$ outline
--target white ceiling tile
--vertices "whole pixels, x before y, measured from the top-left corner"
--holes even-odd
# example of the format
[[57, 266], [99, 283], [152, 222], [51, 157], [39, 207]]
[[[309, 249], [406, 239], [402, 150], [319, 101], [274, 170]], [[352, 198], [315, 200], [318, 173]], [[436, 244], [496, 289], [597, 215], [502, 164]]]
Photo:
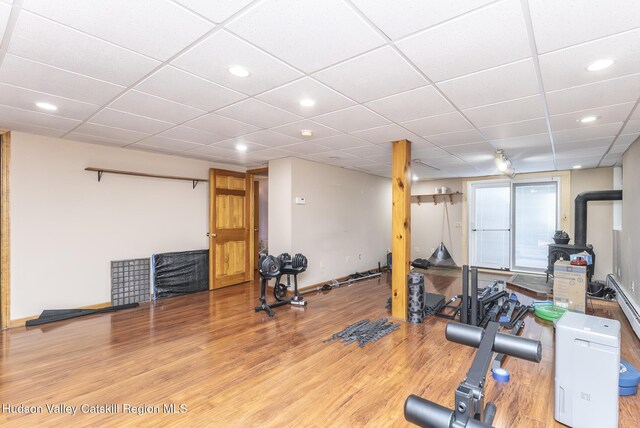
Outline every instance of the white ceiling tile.
[[419, 136], [424, 136], [455, 132], [470, 129], [472, 129], [472, 125], [458, 112], [451, 112], [440, 115], [403, 122], [401, 124]]
[[[337, 135], [341, 132], [310, 120], [304, 120], [300, 121], [281, 126], [275, 127], [272, 130], [285, 135], [295, 138], [302, 138], [306, 140], [314, 140]], [[302, 130], [310, 130], [314, 133], [312, 137], [304, 137], [300, 134]]]
[[[540, 66], [546, 91], [556, 90], [624, 76], [640, 72], [640, 29], [602, 39], [546, 54], [539, 57]], [[588, 71], [586, 67], [597, 59], [608, 58], [616, 60], [613, 65], [600, 71]]]
[[385, 0], [353, 0], [354, 4], [388, 36], [389, 36], [393, 41], [422, 29], [430, 27], [489, 3], [494, 0], [472, 0], [460, 1], [438, 0], [434, 1], [396, 0], [392, 2]]
[[[0, 128], [7, 128], [9, 127], [4, 125], [4, 122], [14, 122], [32, 125], [45, 128], [64, 130], [68, 131], [80, 124], [80, 121], [52, 115], [21, 109], [3, 105], [0, 105]], [[4, 102], [4, 100], [0, 100], [0, 102]]]
[[213, 132], [217, 134], [224, 135], [228, 137], [235, 137], [260, 130], [260, 128], [249, 124], [224, 117], [213, 113], [201, 117], [184, 124], [185, 126], [195, 128], [201, 130]]
[[640, 106], [636, 106], [636, 107], [630, 118], [631, 119], [640, 119]]
[[606, 106], [628, 102], [635, 102], [640, 96], [640, 74], [633, 75], [566, 89], [548, 92], [546, 96], [550, 114], [553, 115], [589, 109], [597, 107]]
[[360, 105], [315, 117], [313, 120], [330, 127], [345, 132], [352, 132], [380, 126], [388, 124], [389, 121]]
[[425, 86], [419, 88], [376, 100], [366, 103], [366, 106], [389, 119], [397, 122], [401, 122], [440, 114], [453, 111], [454, 107], [432, 86]]
[[640, 121], [639, 119], [635, 119], [633, 120], [629, 120], [624, 127], [622, 134], [634, 134], [640, 132]]
[[172, 123], [161, 121], [119, 111], [110, 109], [103, 109], [88, 121], [96, 124], [137, 131], [149, 134], [154, 134], [165, 130], [173, 126]]
[[36, 126], [32, 124], [28, 123], [14, 122], [16, 121], [9, 120], [3, 117], [0, 121], [0, 128], [17, 131], [55, 137], [60, 137], [66, 134], [66, 130], [55, 129], [51, 128]]
[[617, 0], [614, 6], [610, 3], [597, 0], [565, 1], [543, 0], [529, 2], [535, 38], [538, 52], [542, 53], [592, 40], [638, 27], [638, 18], [640, 14], [640, 2], [633, 0]]
[[563, 153], [570, 151], [580, 150], [597, 149], [606, 149], [610, 146], [614, 139], [614, 137], [607, 137], [603, 138], [599, 138], [578, 141], [564, 142], [560, 142], [555, 144], [555, 148], [556, 154]]
[[[254, 47], [226, 31], [218, 31], [195, 46], [172, 62], [173, 65], [224, 86], [249, 95], [254, 95], [281, 85], [302, 76], [302, 74], [289, 66]], [[230, 74], [228, 68], [234, 65], [240, 65], [248, 69], [251, 74], [246, 78], [237, 77]]]
[[358, 147], [362, 147], [367, 146], [371, 148], [372, 144], [366, 141], [351, 135], [342, 134], [329, 137], [318, 139], [313, 141], [316, 143], [334, 150], [338, 150]]
[[[288, 111], [304, 117], [310, 117], [351, 106], [356, 103], [330, 88], [308, 77], [304, 78], [277, 88], [256, 97], [261, 100]], [[315, 101], [315, 105], [308, 107], [300, 105], [300, 101], [306, 99], [311, 99]]]
[[216, 157], [222, 159], [236, 159], [243, 156], [246, 158], [246, 153], [243, 154], [234, 149], [230, 149], [221, 147], [214, 145], [208, 145], [206, 146], [200, 146], [188, 151], [189, 153], [196, 154], [200, 154], [204, 155], [208, 157]]
[[288, 145], [296, 143], [302, 141], [303, 137], [297, 138], [293, 137], [269, 130], [262, 130], [257, 132], [249, 134], [244, 135], [242, 138], [251, 142], [257, 143], [261, 145], [271, 147], [276, 147]]
[[623, 153], [639, 138], [640, 134], [635, 134], [633, 135], [623, 135], [618, 137], [615, 141], [609, 152], [610, 153]]
[[211, 132], [204, 131], [197, 129], [184, 126], [179, 126], [163, 132], [160, 136], [173, 139], [204, 145], [212, 144], [227, 139], [227, 136]]
[[420, 87], [426, 85], [427, 81], [421, 76], [400, 56], [388, 45], [314, 74], [315, 78], [346, 95], [359, 102], [364, 102]]
[[554, 142], [559, 143], [605, 137], [614, 137], [620, 130], [622, 126], [621, 122], [613, 123], [589, 127], [565, 130], [554, 132], [553, 133]]
[[504, 0], [447, 22], [398, 42], [397, 46], [431, 79], [437, 82], [524, 59], [531, 55], [526, 28], [520, 3], [516, 0]]
[[67, 140], [70, 140], [92, 144], [95, 144], [108, 146], [123, 147], [129, 144], [129, 143], [114, 139], [109, 138], [101, 135], [99, 136], [84, 134], [74, 132], [68, 134], [63, 137]]
[[620, 161], [622, 157], [621, 154], [616, 154], [608, 153], [602, 160], [600, 166], [606, 167], [609, 166], [613, 166]]
[[[274, 0], [259, 4], [236, 20], [226, 26], [230, 30], [290, 64], [309, 73], [347, 59], [383, 44], [384, 40], [348, 6], [340, 0]], [[265, 28], [278, 31], [264, 31]]]
[[496, 150], [492, 145], [486, 142], [481, 142], [477, 143], [474, 143], [450, 146], [445, 149], [450, 153], [469, 163], [478, 162], [490, 161], [495, 163], [495, 156]]
[[158, 97], [134, 90], [130, 90], [109, 105], [110, 108], [146, 117], [173, 123], [180, 123], [206, 113], [204, 111]]
[[128, 86], [140, 79], [160, 64], [158, 61], [149, 58], [45, 19], [23, 10], [19, 16], [11, 40], [8, 52], [70, 71], [121, 85]]
[[8, 4], [4, 3], [0, 3], [0, 44], [2, 41], [3, 35], [4, 35], [12, 8], [12, 6]]
[[180, 0], [174, 0], [193, 11], [202, 15], [213, 22], [219, 23], [229, 18], [251, 2], [251, 0]]
[[[72, 7], [66, 7], [56, 2], [45, 0], [24, 0], [23, 8], [68, 26], [140, 53], [163, 61], [169, 58], [214, 27], [214, 25], [168, 0], [108, 0], [85, 0], [73, 3]], [[169, 28], [178, 28], [180, 31], [168, 31]]]
[[282, 158], [286, 157], [290, 157], [294, 154], [292, 152], [285, 150], [273, 148], [262, 150], [251, 153], [248, 156], [248, 160], [255, 162], [265, 162], [270, 160]]
[[98, 109], [97, 105], [85, 103], [30, 90], [0, 83], [1, 102], [6, 105], [13, 107], [40, 112], [44, 112], [36, 106], [36, 102], [46, 102], [54, 105], [59, 108], [55, 111], [45, 112], [48, 114], [80, 120], [84, 120]]
[[342, 150], [342, 151], [350, 154], [357, 157], [362, 158], [369, 158], [377, 156], [385, 156], [385, 158], [391, 159], [392, 149], [390, 145], [383, 146], [379, 145], [371, 146], [356, 148], [346, 149]]
[[[626, 120], [631, 110], [635, 103], [624, 103], [611, 106], [605, 106], [558, 115], [551, 116], [550, 118], [553, 132], [567, 129], [582, 128], [587, 128], [603, 124], [617, 122], [622, 122]], [[599, 119], [591, 123], [584, 124], [579, 122], [580, 119], [588, 116], [595, 116]]]
[[247, 97], [245, 95], [170, 66], [166, 66], [136, 86], [135, 89], [140, 91], [209, 112], [233, 103]]
[[327, 151], [331, 151], [332, 149], [321, 145], [314, 141], [307, 142], [302, 142], [290, 145], [279, 147], [292, 152], [298, 155], [310, 155]]
[[176, 140], [159, 136], [152, 136], [144, 140], [140, 141], [135, 145], [141, 145], [151, 147], [161, 148], [168, 149], [174, 151], [185, 151], [193, 149], [202, 145], [179, 140]]
[[134, 150], [150, 152], [155, 153], [159, 153], [171, 155], [177, 155], [181, 151], [159, 146], [150, 146], [144, 145], [140, 143], [136, 143], [126, 147], [127, 149]]
[[221, 115], [260, 127], [265, 128], [269, 128], [294, 122], [300, 119], [299, 116], [258, 100], [252, 98], [237, 103], [219, 110], [215, 113]]
[[484, 138], [481, 134], [474, 129], [464, 131], [439, 134], [426, 137], [431, 143], [441, 147], [446, 147], [454, 145], [482, 142]]
[[416, 150], [417, 151], [412, 151], [412, 159], [419, 159], [424, 161], [428, 163], [429, 159], [441, 157], [445, 157], [449, 156], [449, 153], [442, 149], [437, 147], [432, 148]]
[[548, 131], [546, 119], [542, 118], [524, 121], [508, 123], [490, 127], [481, 128], [480, 130], [485, 137], [490, 140], [496, 140], [514, 137], [538, 134], [543, 133]]
[[101, 105], [112, 99], [124, 90], [124, 87], [63, 70], [16, 56], [7, 54], [0, 68], [0, 81], [13, 85], [46, 93], [89, 103]]
[[453, 155], [449, 155], [445, 157], [440, 157], [431, 159], [427, 163], [433, 166], [440, 168], [466, 165], [465, 161]]
[[148, 137], [150, 135], [134, 131], [111, 127], [89, 123], [85, 123], [74, 129], [73, 134], [81, 134], [94, 137], [103, 137], [115, 141], [120, 141], [126, 143], [132, 143]]
[[515, 99], [533, 95], [538, 93], [538, 85], [535, 74], [532, 61], [530, 59], [487, 70], [440, 83], [437, 85], [454, 104], [463, 109]]
[[464, 110], [463, 112], [477, 127], [485, 127], [513, 122], [517, 122], [544, 117], [544, 109], [542, 99], [538, 94], [531, 96], [493, 104], [486, 105]]
[[551, 143], [548, 132], [543, 134], [531, 135], [527, 136], [517, 137], [499, 140], [494, 140], [490, 142], [494, 147], [507, 150], [510, 149], [524, 149], [547, 150], [551, 150]]
[[395, 124], [391, 124], [380, 127], [374, 128], [356, 132], [355, 131], [352, 135], [366, 140], [372, 143], [377, 144], [407, 139], [413, 142], [422, 139], [410, 131], [402, 127]]

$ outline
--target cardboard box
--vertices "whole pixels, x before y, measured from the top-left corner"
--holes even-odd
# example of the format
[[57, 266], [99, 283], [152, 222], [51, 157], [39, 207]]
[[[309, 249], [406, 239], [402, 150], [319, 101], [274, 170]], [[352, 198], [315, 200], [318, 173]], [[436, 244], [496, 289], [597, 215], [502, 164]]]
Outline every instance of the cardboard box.
[[559, 260], [554, 265], [553, 303], [557, 306], [566, 308], [571, 311], [585, 313], [586, 307], [587, 273], [587, 266], [577, 266], [571, 265], [569, 261]]

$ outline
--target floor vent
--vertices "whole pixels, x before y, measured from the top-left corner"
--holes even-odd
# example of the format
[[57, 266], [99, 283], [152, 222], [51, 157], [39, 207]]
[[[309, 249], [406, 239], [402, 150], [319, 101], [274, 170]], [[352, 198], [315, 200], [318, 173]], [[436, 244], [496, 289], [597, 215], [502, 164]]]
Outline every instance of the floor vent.
[[121, 305], [131, 303], [136, 303], [145, 302], [150, 300], [150, 258], [144, 258], [142, 259], [137, 259], [114, 261], [111, 262], [111, 301], [112, 305]]

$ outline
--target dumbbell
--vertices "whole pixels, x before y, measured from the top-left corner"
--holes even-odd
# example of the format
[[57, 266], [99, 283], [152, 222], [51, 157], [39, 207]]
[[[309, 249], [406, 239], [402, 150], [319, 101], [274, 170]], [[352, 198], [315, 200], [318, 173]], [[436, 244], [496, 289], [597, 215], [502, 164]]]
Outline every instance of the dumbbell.
[[291, 263], [291, 256], [290, 254], [285, 252], [281, 254], [277, 257], [280, 262], [281, 267], [284, 267], [286, 264]]
[[306, 257], [302, 254], [301, 253], [297, 253], [293, 258], [291, 262], [293, 270], [294, 269], [306, 269], [308, 265], [308, 261]]
[[258, 264], [259, 270], [260, 275], [266, 278], [272, 278], [278, 276], [280, 273], [281, 264], [279, 259], [271, 255], [267, 255], [261, 257]]

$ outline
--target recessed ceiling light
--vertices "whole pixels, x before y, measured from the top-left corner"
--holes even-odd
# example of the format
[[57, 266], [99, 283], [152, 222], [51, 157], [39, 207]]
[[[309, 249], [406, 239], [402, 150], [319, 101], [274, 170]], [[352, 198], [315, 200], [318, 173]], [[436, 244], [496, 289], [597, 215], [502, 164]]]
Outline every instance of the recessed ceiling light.
[[301, 135], [305, 137], [309, 137], [313, 136], [313, 131], [311, 130], [301, 130]]
[[312, 99], [308, 98], [307, 98], [300, 100], [299, 104], [304, 107], [311, 107], [315, 105], [316, 103], [316, 101]]
[[587, 66], [587, 70], [590, 71], [597, 71], [605, 69], [609, 67], [615, 62], [614, 60], [609, 58], [604, 58], [606, 59], [600, 59], [593, 62]]
[[418, 180], [418, 176], [414, 175], [413, 175], [412, 179], [414, 180], [412, 181], [417, 181]]
[[597, 120], [599, 116], [595, 116], [591, 115], [592, 116], [586, 116], [578, 120], [578, 122], [585, 124], [591, 123]]
[[241, 78], [247, 77], [250, 75], [250, 71], [244, 67], [242, 66], [237, 65], [233, 65], [228, 68], [229, 73], [237, 77], [243, 77]]
[[580, 169], [583, 167], [580, 165], [575, 165], [571, 168], [576, 169]]
[[244, 152], [248, 151], [247, 150], [247, 146], [246, 145], [242, 143], [238, 143], [235, 147], [237, 151]]
[[50, 103], [44, 102], [37, 102], [36, 105], [38, 108], [49, 111], [54, 111], [58, 110], [58, 107]]

